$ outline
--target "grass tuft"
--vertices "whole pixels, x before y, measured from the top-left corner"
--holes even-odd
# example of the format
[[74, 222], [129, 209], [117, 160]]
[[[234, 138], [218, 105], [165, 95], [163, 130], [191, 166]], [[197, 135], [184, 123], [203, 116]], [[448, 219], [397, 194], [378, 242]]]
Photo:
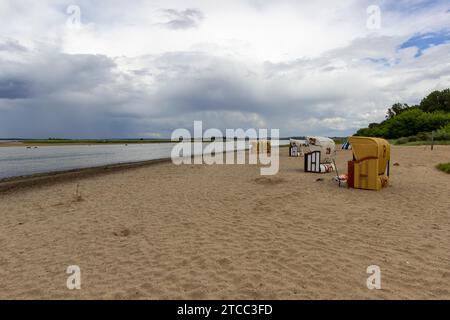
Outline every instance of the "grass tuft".
[[436, 168], [442, 171], [448, 173], [446, 174], [450, 174], [450, 163], [441, 163], [436, 166]]

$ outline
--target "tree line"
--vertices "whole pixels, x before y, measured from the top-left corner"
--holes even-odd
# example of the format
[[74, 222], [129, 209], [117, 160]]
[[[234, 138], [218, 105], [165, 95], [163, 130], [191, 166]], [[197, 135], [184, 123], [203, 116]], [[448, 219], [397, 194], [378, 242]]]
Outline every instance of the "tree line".
[[450, 89], [445, 89], [441, 91], [434, 91], [421, 100], [420, 104], [412, 106], [402, 103], [396, 103], [390, 107], [387, 111], [385, 120], [379, 123], [372, 123], [366, 128], [359, 129], [355, 135], [360, 136], [381, 137], [389, 139], [397, 139], [402, 137], [421, 136], [425, 137], [427, 132], [438, 131], [438, 136], [446, 139], [450, 139]]

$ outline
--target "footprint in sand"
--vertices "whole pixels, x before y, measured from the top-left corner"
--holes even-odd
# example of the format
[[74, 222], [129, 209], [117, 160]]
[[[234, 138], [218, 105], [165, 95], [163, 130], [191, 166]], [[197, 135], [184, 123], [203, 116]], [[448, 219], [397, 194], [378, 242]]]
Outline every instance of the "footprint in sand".
[[285, 180], [281, 178], [277, 177], [270, 178], [266, 177], [259, 177], [255, 179], [254, 178], [254, 182], [258, 184], [265, 185], [276, 185], [284, 182]]
[[130, 230], [126, 228], [123, 228], [118, 231], [114, 231], [113, 234], [114, 236], [121, 237], [128, 237], [131, 233], [131, 231]]

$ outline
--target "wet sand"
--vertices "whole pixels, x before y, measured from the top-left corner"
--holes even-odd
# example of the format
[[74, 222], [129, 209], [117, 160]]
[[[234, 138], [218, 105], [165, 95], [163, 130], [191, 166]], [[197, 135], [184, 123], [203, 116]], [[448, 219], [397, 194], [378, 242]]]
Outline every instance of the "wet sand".
[[[73, 175], [68, 179], [40, 181], [25, 188], [15, 188], [0, 192], [0, 299], [321, 299], [450, 299], [450, 176], [434, 168], [437, 163], [450, 161], [450, 146], [436, 146], [432, 152], [427, 147], [403, 147], [393, 146], [391, 163], [400, 164], [391, 168], [391, 185], [380, 192], [339, 188], [332, 180], [333, 174], [310, 174], [302, 172], [304, 158], [288, 158], [286, 148], [281, 148], [280, 171], [277, 176], [261, 177], [257, 165], [177, 165], [167, 162], [91, 175]], [[368, 265], [378, 265], [381, 269], [381, 290], [368, 290], [366, 285]], [[81, 290], [68, 290], [66, 269], [70, 264], [81, 267]], [[346, 172], [346, 161], [351, 158], [351, 151], [338, 150], [337, 162], [341, 173]]]

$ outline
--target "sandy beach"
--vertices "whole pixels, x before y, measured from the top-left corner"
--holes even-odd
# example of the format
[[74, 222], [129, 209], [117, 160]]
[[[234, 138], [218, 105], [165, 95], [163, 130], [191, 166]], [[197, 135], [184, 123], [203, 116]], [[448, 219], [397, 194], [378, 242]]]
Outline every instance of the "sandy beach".
[[[436, 146], [434, 152], [424, 146], [414, 147], [393, 146], [391, 163], [391, 185], [379, 192], [340, 188], [332, 180], [333, 174], [309, 174], [303, 172], [303, 158], [288, 158], [286, 148], [281, 148], [280, 170], [277, 176], [261, 177], [258, 165], [188, 165], [176, 166], [169, 162], [160, 163], [101, 174], [82, 176], [0, 192], [0, 299], [352, 299], [450, 299], [450, 176], [434, 168], [437, 163], [450, 161], [450, 146]], [[68, 290], [66, 269], [70, 264], [81, 267], [81, 290]], [[377, 264], [381, 269], [381, 290], [368, 290], [366, 268]], [[337, 163], [341, 173], [346, 172], [346, 161], [351, 159], [351, 151], [338, 150]], [[79, 197], [75, 194], [79, 184]]]

